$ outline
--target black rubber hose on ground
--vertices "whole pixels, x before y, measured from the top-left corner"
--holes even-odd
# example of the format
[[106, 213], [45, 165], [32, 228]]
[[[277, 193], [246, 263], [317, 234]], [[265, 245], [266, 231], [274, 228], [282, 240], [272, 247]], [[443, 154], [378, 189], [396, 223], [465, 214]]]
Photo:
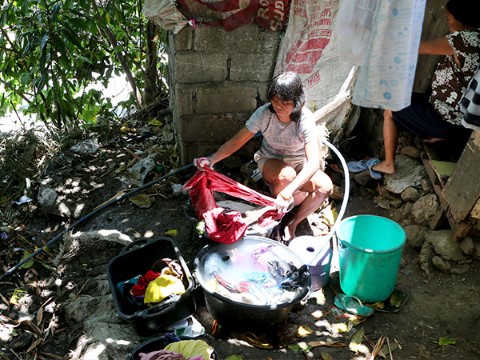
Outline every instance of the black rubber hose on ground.
[[38, 249], [30, 255], [22, 260], [3, 274], [0, 276], [0, 280], [14, 273], [16, 270], [29, 261], [51, 246], [60, 239], [68, 232], [77, 226], [81, 224], [95, 215], [99, 212], [111, 205], [127, 197], [129, 197], [171, 176], [173, 176], [194, 166], [192, 162], [167, 174], [153, 180], [137, 188], [111, 199], [84, 216], [74, 223], [66, 228], [50, 240], [42, 247]]

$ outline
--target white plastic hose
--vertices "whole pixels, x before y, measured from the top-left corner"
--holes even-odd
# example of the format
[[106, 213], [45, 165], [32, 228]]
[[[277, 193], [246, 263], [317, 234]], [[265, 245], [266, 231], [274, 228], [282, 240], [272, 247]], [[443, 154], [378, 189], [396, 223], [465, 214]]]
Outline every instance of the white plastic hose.
[[[324, 140], [324, 143], [336, 154], [340, 161], [342, 165], [343, 170], [345, 179], [345, 185], [344, 194], [341, 206], [339, 211], [338, 216], [333, 226], [332, 226], [328, 235], [328, 240], [332, 237], [339, 225], [344, 215], [348, 201], [349, 197], [350, 187], [350, 178], [347, 164], [344, 158], [337, 148], [327, 140]], [[321, 251], [317, 254], [316, 254], [311, 263], [316, 265], [321, 259], [323, 254]]]

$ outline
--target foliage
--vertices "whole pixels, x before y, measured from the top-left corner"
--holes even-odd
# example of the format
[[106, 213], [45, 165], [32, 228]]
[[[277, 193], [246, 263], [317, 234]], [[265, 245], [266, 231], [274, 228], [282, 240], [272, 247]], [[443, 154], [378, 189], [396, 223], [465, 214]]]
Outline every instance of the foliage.
[[[146, 58], [146, 20], [141, 13], [141, 0], [114, 0], [98, 3], [94, 0], [42, 0], [36, 1], [18, 0], [5, 2], [0, 11], [0, 116], [11, 110], [18, 111], [21, 107], [25, 114], [34, 114], [48, 126], [53, 125], [58, 128], [68, 125], [83, 125], [95, 123], [98, 115], [109, 116], [114, 115], [112, 100], [91, 86], [96, 81], [106, 86], [112, 76], [126, 74], [134, 92], [128, 103], [122, 106], [142, 106], [142, 97], [138, 95], [145, 82], [144, 78]], [[165, 73], [165, 68], [161, 68], [157, 62], [158, 74]]]

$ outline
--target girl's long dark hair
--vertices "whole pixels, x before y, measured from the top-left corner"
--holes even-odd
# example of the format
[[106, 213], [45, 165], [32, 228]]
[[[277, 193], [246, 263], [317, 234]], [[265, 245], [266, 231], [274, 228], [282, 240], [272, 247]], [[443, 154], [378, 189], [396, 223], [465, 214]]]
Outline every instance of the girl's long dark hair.
[[[290, 116], [291, 121], [297, 122], [300, 118], [302, 109], [305, 103], [305, 95], [301, 79], [295, 72], [285, 72], [275, 76], [268, 90], [267, 98], [270, 102], [275, 97], [282, 101], [293, 101], [295, 106]], [[274, 111], [272, 105], [270, 105], [270, 111]]]

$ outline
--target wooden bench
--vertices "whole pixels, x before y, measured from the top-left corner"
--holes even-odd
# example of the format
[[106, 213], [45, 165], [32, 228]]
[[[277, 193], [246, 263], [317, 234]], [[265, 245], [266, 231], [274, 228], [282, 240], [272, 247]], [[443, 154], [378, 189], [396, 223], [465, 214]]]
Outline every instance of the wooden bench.
[[480, 219], [480, 133], [473, 131], [472, 135], [467, 144], [460, 157], [456, 162], [439, 158], [430, 145], [426, 144], [425, 148], [427, 156], [422, 160], [433, 187], [440, 201], [440, 207], [430, 224], [430, 228], [435, 230], [441, 227], [447, 220], [453, 232], [455, 239], [460, 240], [464, 238]]

